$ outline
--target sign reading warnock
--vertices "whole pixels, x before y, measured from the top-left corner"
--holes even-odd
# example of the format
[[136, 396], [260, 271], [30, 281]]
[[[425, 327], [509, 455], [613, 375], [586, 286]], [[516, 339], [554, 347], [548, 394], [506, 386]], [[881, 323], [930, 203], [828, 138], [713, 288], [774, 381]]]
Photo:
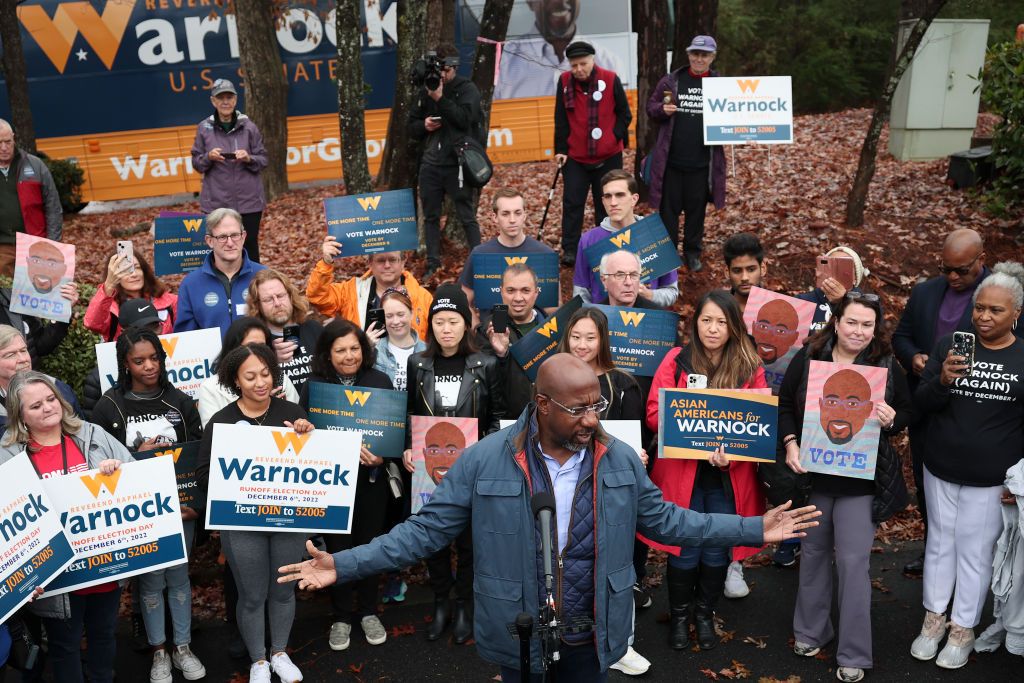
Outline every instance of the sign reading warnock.
[[418, 243], [415, 202], [411, 188], [370, 194], [342, 196], [323, 200], [328, 233], [336, 237], [341, 246], [342, 257], [376, 253], [417, 249]]
[[710, 145], [756, 143], [769, 144], [793, 143], [793, 106], [791, 76], [751, 77], [715, 77], [702, 79], [703, 103], [704, 143]]

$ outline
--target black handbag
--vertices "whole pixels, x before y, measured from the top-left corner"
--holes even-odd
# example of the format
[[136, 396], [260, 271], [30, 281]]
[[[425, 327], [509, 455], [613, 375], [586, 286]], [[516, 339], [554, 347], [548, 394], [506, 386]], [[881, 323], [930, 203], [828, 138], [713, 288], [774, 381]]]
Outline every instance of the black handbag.
[[792, 500], [792, 507], [796, 508], [806, 505], [811, 492], [811, 479], [809, 473], [797, 474], [784, 463], [759, 463], [757, 471], [757, 475], [765, 493], [767, 500], [774, 506], [782, 505], [788, 500]]
[[466, 186], [476, 188], [482, 188], [489, 182], [493, 174], [493, 165], [486, 153], [485, 147], [475, 138], [471, 136], [467, 136], [455, 144], [455, 149], [459, 163], [459, 180], [460, 187]]

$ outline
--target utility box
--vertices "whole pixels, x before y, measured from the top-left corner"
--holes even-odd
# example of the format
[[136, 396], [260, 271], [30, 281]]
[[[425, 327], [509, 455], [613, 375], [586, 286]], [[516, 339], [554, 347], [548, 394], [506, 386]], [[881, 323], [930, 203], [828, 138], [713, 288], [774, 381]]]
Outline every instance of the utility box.
[[[936, 19], [931, 24], [894, 94], [890, 117], [889, 152], [901, 161], [938, 159], [969, 148], [976, 123], [980, 97], [976, 77], [984, 62], [990, 20]], [[897, 49], [902, 50], [915, 20], [901, 21]]]

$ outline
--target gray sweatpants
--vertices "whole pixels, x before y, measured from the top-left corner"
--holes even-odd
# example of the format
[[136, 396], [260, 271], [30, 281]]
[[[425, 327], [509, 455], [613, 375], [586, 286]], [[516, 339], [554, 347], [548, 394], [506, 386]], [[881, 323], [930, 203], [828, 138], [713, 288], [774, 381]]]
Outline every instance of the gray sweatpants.
[[802, 539], [798, 589], [793, 626], [796, 641], [820, 647], [831, 641], [835, 633], [830, 617], [833, 585], [832, 563], [834, 558], [839, 580], [838, 594], [839, 606], [839, 637], [836, 657], [839, 666], [872, 669], [871, 594], [869, 564], [875, 529], [871, 517], [873, 496], [833, 497], [812, 492], [809, 503], [822, 512], [818, 526], [807, 529], [807, 536]]
[[238, 600], [236, 614], [238, 627], [252, 662], [267, 659], [265, 644], [265, 608], [269, 602], [269, 619], [271, 635], [271, 654], [285, 651], [294, 617], [295, 609], [294, 583], [278, 584], [278, 567], [297, 562], [301, 559], [305, 538], [303, 534], [283, 532], [241, 531], [221, 531], [221, 544], [230, 566], [238, 589]]

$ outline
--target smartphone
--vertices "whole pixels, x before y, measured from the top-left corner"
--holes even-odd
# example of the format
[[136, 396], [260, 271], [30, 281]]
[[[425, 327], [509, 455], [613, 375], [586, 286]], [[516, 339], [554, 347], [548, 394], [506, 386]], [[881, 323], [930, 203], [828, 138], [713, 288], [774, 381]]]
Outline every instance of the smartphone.
[[671, 90], [663, 90], [663, 104], [673, 104], [673, 96]]
[[695, 373], [687, 375], [687, 389], [707, 389], [707, 377], [704, 375]]
[[300, 345], [300, 326], [295, 324], [290, 324], [283, 327], [283, 339], [286, 341], [293, 342]]
[[853, 290], [855, 277], [855, 265], [853, 259], [846, 256], [819, 256], [816, 260], [815, 274], [817, 287], [820, 288], [825, 279], [832, 278], [836, 280], [848, 291]]
[[225, 159], [236, 159], [236, 154], [233, 152], [222, 152], [222, 157]]
[[971, 375], [973, 366], [975, 349], [975, 336], [973, 333], [956, 331], [953, 335], [952, 346], [953, 354], [966, 358], [965, 362], [968, 367], [962, 376], [967, 376]]
[[134, 261], [134, 250], [132, 241], [128, 240], [122, 240], [117, 242], [116, 250], [117, 256], [124, 256], [128, 265], [127, 270], [127, 274], [134, 274], [135, 270]]
[[824, 281], [832, 276], [829, 259], [824, 256], [818, 256], [815, 265], [815, 279], [816, 287], [820, 289]]
[[492, 325], [495, 333], [503, 334], [507, 332], [509, 319], [508, 312], [508, 306], [504, 304], [495, 304], [492, 308]]
[[435, 122], [439, 122], [442, 120], [442, 116], [436, 115], [438, 116], [433, 116], [427, 117], [431, 120]]
[[385, 314], [383, 308], [376, 308], [370, 310], [367, 315], [365, 329], [368, 329], [375, 324], [379, 330], [385, 329]]

